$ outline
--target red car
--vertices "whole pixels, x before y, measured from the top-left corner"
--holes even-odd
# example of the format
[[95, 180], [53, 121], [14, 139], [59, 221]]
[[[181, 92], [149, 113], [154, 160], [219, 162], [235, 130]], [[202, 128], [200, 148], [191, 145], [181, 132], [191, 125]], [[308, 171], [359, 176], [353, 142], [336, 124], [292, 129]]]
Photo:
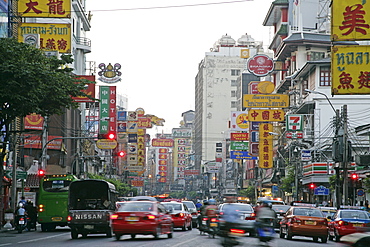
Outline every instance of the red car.
[[174, 223], [174, 228], [182, 228], [183, 231], [190, 230], [192, 230], [192, 216], [187, 207], [184, 203], [178, 202], [164, 202], [162, 203], [170, 213]]
[[153, 235], [157, 239], [159, 235], [163, 234], [167, 234], [169, 239], [173, 237], [173, 230], [174, 226], [173, 221], [171, 217], [167, 212], [164, 206], [160, 202], [154, 201], [129, 201], [127, 202], [120, 202], [117, 206], [117, 211], [111, 215], [112, 225], [112, 229], [115, 236], [116, 240], [119, 240], [122, 235], [131, 235], [131, 238], [135, 238], [137, 234], [146, 235]]
[[366, 211], [356, 210], [343, 209], [337, 211], [329, 223], [329, 239], [332, 240], [339, 241], [342, 236], [350, 234], [357, 232], [366, 231], [366, 228], [370, 227], [370, 219]]

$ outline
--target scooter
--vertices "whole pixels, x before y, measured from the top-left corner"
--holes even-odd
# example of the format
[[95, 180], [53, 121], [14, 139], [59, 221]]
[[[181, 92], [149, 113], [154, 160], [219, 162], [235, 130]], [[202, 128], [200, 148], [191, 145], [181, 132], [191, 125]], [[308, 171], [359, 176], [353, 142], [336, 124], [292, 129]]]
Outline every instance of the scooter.
[[240, 244], [240, 241], [237, 239], [240, 237], [244, 237], [245, 231], [240, 229], [231, 228], [228, 230], [224, 230], [223, 233], [222, 233], [218, 235], [222, 236], [221, 241], [221, 245], [225, 247], [229, 247], [236, 246]]
[[273, 240], [275, 234], [274, 225], [274, 219], [268, 218], [264, 219], [260, 219], [260, 220], [256, 225], [258, 237], [261, 243], [262, 242], [267, 243], [272, 240]]
[[36, 218], [35, 220], [31, 220], [31, 218], [29, 217], [27, 217], [27, 227], [28, 231], [32, 231], [30, 230], [33, 229], [36, 231], [37, 230], [36, 227]]
[[202, 217], [201, 222], [201, 224], [199, 226], [200, 235], [202, 235], [208, 231], [208, 222], [209, 218], [207, 217]]
[[18, 232], [18, 233], [22, 233], [22, 231], [26, 229], [27, 221], [27, 219], [25, 215], [20, 215], [19, 217], [18, 215], [16, 221], [17, 225], [16, 223], [16, 228]]
[[215, 235], [218, 234], [219, 228], [219, 221], [217, 217], [210, 217], [209, 220], [209, 226], [207, 230], [207, 232], [209, 235], [209, 237], [215, 238]]

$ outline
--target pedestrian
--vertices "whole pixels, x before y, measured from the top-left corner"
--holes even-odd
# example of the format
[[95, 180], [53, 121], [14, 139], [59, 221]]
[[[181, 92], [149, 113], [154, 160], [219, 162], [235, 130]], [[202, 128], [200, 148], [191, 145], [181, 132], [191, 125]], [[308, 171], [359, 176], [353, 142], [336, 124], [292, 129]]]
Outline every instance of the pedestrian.
[[366, 210], [369, 210], [369, 203], [367, 199], [365, 202], [365, 206]]

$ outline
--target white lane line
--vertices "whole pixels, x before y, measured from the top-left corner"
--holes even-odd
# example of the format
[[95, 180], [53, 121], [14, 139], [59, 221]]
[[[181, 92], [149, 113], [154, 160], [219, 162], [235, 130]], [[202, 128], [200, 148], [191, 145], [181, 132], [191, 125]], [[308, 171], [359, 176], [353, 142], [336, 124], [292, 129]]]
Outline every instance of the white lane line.
[[6, 243], [4, 244], [0, 244], [0, 246], [7, 246], [12, 244], [10, 243]]
[[34, 239], [23, 241], [17, 242], [20, 243], [20, 244], [23, 243], [35, 242], [41, 240], [53, 238], [61, 236], [71, 234], [69, 233], [65, 233], [61, 234], [55, 235], [47, 237], [46, 237], [35, 239]]
[[197, 237], [189, 239], [189, 240], [182, 242], [172, 246], [172, 247], [176, 247], [182, 245], [191, 241], [195, 241], [194, 240], [199, 238], [202, 236], [198, 235]]

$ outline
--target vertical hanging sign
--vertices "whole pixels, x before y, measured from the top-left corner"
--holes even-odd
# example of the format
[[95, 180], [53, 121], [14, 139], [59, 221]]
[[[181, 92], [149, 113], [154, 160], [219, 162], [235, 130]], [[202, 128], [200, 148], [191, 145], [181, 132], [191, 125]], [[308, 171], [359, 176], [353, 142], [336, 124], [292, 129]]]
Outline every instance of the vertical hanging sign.
[[273, 132], [273, 125], [271, 124], [265, 123], [261, 123], [259, 129], [259, 168], [272, 168], [273, 166], [273, 140], [272, 136], [269, 132]]
[[113, 133], [116, 135], [117, 130], [116, 123], [116, 86], [100, 86], [100, 116], [99, 133], [102, 134]]

